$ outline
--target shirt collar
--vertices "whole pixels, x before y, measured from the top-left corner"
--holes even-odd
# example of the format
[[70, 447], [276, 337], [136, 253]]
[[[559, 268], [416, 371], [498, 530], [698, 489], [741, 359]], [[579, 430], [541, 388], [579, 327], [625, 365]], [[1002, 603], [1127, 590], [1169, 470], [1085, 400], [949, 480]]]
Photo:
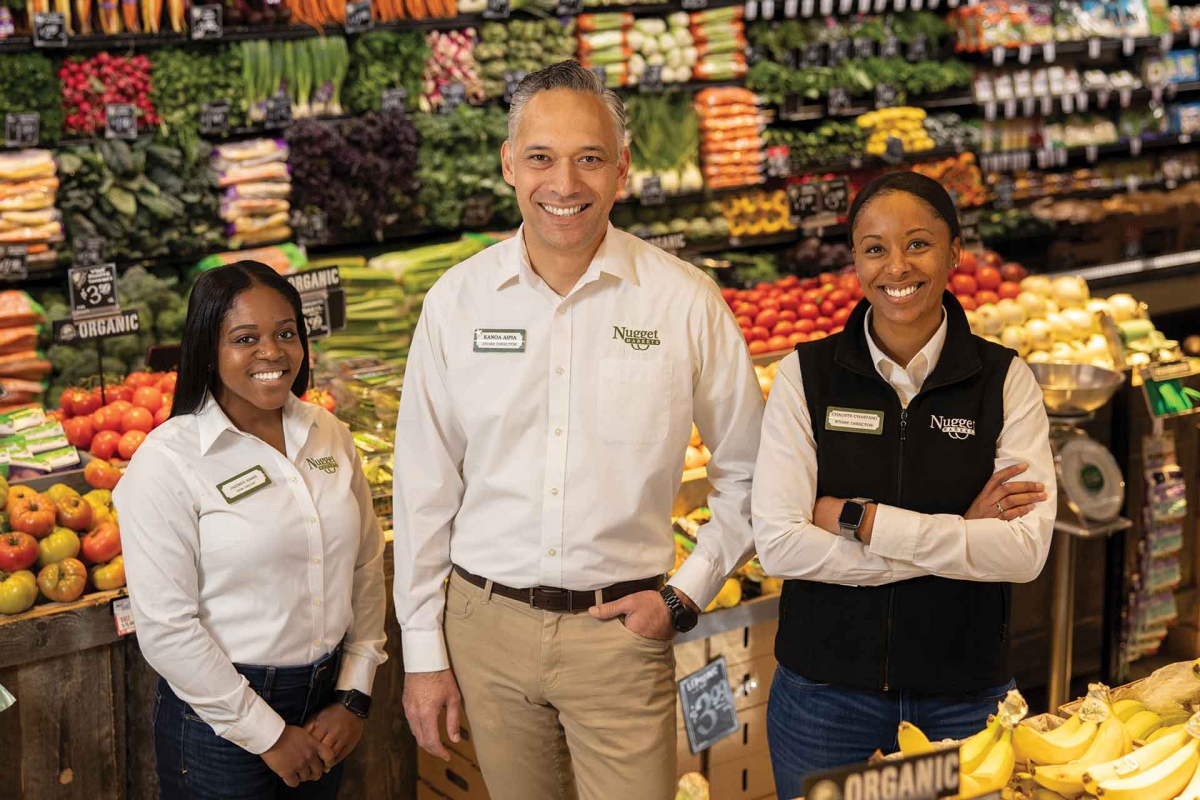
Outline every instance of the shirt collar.
[[872, 361], [880, 375], [887, 379], [890, 372], [894, 369], [898, 369], [906, 373], [915, 385], [920, 385], [933, 372], [941, 356], [947, 336], [948, 318], [944, 307], [942, 322], [926, 345], [917, 353], [906, 367], [902, 367], [884, 353], [877, 345], [871, 331], [871, 322], [873, 309], [869, 308], [864, 318], [864, 326], [867, 343]]
[[[285, 442], [289, 458], [294, 458], [306, 442], [309, 431], [315, 422], [314, 414], [316, 407], [302, 401], [289, 393], [283, 412], [283, 419]], [[200, 452], [202, 456], [208, 453], [221, 435], [227, 431], [240, 435], [245, 435], [229, 418], [209, 391], [197, 416]]]
[[[629, 235], [617, 230], [610, 222], [605, 236], [588, 269], [576, 285], [576, 289], [597, 280], [601, 273], [609, 274], [634, 285], [639, 285], [635, 268], [632, 262], [633, 254], [629, 251], [627, 239]], [[507, 250], [497, 263], [495, 289], [503, 289], [517, 280], [533, 286], [541, 280], [535, 273], [529, 260], [524, 237], [524, 224], [518, 230]]]

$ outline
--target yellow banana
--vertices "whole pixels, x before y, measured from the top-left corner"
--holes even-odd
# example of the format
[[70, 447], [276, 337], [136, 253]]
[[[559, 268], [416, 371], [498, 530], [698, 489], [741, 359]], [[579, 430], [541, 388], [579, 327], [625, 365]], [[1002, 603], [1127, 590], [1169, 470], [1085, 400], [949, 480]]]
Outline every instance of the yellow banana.
[[1176, 800], [1200, 800], [1200, 767], [1194, 774], [1190, 781]]
[[1154, 712], [1146, 710], [1137, 713], [1125, 723], [1131, 736], [1136, 740], [1146, 741], [1146, 737], [1162, 726], [1162, 718]]
[[[1013, 748], [1013, 731], [1004, 729], [999, 740], [991, 749], [981, 766], [967, 776], [968, 784], [972, 791], [982, 794], [998, 791], [1006, 787], [1012, 775], [1015, 765], [1015, 756]], [[964, 794], [960, 778], [960, 796], [977, 796], [974, 794], [968, 795]]]
[[1082, 757], [1095, 737], [1099, 726], [1092, 722], [1084, 722], [1069, 736], [1055, 735], [1058, 730], [1044, 734], [1027, 725], [1018, 725], [1014, 731], [1014, 742], [1028, 762], [1040, 764], [1064, 764]]
[[1032, 769], [1033, 780], [1040, 786], [1066, 796], [1073, 797], [1083, 793], [1083, 776], [1089, 767], [1096, 764], [1107, 762], [1120, 757], [1126, 753], [1126, 735], [1123, 724], [1115, 716], [1111, 716], [1101, 724], [1098, 733], [1087, 751], [1079, 760], [1063, 765], [1036, 766]]
[[1001, 726], [998, 718], [993, 717], [985, 729], [974, 735], [960, 746], [960, 772], [965, 774], [972, 772], [982, 764], [988, 753], [999, 737]]
[[1153, 742], [1162, 737], [1168, 735], [1184, 728], [1186, 723], [1180, 723], [1178, 724], [1167, 725], [1165, 724], [1153, 732], [1146, 740], [1147, 743]]
[[933, 752], [935, 749], [925, 734], [915, 725], [903, 720], [898, 727], [898, 741], [902, 755], [906, 757]]
[[[1082, 719], [1077, 715], [1073, 715], [1057, 728], [1050, 732], [1043, 735], [1043, 737], [1055, 742], [1074, 734], [1082, 726]], [[1022, 748], [1022, 737], [1014, 737], [1014, 748], [1018, 763], [1026, 764], [1030, 763], [1030, 756]]]
[[1158, 765], [1130, 778], [1119, 778], [1100, 783], [1096, 795], [1103, 800], [1172, 800], [1189, 784], [1200, 764], [1200, 740], [1189, 736], [1189, 741]]
[[1145, 705], [1139, 701], [1128, 699], [1118, 701], [1112, 704], [1112, 712], [1123, 722], [1127, 721], [1135, 714], [1146, 709]]
[[1181, 748], [1189, 737], [1186, 731], [1178, 731], [1146, 745], [1119, 759], [1090, 767], [1083, 776], [1085, 791], [1095, 795], [1099, 784], [1116, 779], [1135, 776], [1156, 766]]
[[1066, 800], [1065, 796], [1056, 792], [1040, 787], [1035, 787], [1033, 795], [1033, 800]]

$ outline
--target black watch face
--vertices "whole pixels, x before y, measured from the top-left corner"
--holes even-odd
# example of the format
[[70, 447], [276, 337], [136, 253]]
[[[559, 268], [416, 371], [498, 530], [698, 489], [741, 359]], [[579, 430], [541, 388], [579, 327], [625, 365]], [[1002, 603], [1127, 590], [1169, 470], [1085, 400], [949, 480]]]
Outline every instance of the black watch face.
[[865, 508], [863, 504], [856, 503], [848, 501], [844, 503], [841, 511], [839, 515], [839, 525], [849, 527], [856, 528], [860, 525], [865, 514]]
[[678, 632], [684, 633], [693, 629], [698, 624], [698, 615], [689, 608], [685, 607], [676, 616], [674, 622], [674, 626]]

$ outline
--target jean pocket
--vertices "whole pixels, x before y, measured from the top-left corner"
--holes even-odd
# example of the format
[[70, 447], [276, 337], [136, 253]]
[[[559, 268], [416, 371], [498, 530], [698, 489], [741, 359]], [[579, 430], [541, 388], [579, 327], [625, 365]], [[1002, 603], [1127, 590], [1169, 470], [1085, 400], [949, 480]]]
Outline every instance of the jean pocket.
[[669, 639], [658, 639], [641, 635], [630, 629], [625, 624], [624, 617], [613, 621], [627, 637], [641, 644], [653, 646], [661, 649], [665, 649], [673, 644], [673, 638]]
[[785, 681], [792, 687], [800, 689], [820, 689], [829, 688], [832, 684], [813, 681], [798, 674], [782, 666], [777, 666], [776, 679], [782, 678]]
[[997, 702], [1004, 699], [1010, 691], [1016, 687], [1015, 679], [1001, 685], [973, 690], [960, 693], [963, 698], [973, 701], [977, 701], [981, 702], [993, 700]]
[[[470, 617], [476, 602], [474, 597], [468, 594], [468, 590], [458, 585], [457, 581], [453, 577], [447, 586], [445, 598], [445, 617], [450, 620], [464, 620]], [[473, 586], [469, 588], [478, 588]]]

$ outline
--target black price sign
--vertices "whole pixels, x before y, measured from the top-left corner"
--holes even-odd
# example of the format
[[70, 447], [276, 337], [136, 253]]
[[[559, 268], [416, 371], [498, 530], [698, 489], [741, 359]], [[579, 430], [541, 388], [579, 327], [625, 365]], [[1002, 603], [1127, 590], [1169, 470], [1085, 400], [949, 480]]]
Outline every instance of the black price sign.
[[293, 215], [295, 231], [298, 239], [304, 242], [319, 243], [327, 242], [329, 237], [326, 213], [321, 209], [307, 209]]
[[374, 23], [371, 0], [357, 0], [346, 3], [346, 15], [345, 32], [350, 33], [358, 33], [372, 30]]
[[977, 209], [960, 213], [961, 233], [962, 241], [964, 245], [969, 245], [978, 244], [982, 241], [979, 233], [979, 225], [981, 217], [981, 212]]
[[784, 177], [790, 174], [791, 165], [790, 160], [790, 147], [786, 145], [781, 145], [772, 147], [767, 150], [768, 160], [768, 175], [774, 177]]
[[494, 197], [490, 194], [475, 195], [467, 199], [464, 205], [461, 225], [467, 228], [483, 228], [492, 222], [494, 215]]
[[484, 19], [497, 20], [507, 19], [511, 15], [511, 10], [509, 0], [487, 0], [487, 5], [483, 12]]
[[[821, 110], [819, 106], [813, 107], [806, 105], [807, 101], [802, 95], [792, 94], [784, 96], [784, 102], [783, 109], [781, 113], [782, 118], [790, 120], [795, 120], [813, 118], [819, 118]], [[811, 116], [815, 110], [815, 116]]]
[[14, 148], [37, 147], [40, 139], [40, 114], [36, 112], [20, 113], [10, 113], [5, 114], [5, 147]]
[[[851, 798], [868, 796], [866, 787], [912, 787], [911, 791], [905, 791], [902, 796], [924, 800], [957, 795], [959, 790], [959, 748], [953, 747], [930, 753], [872, 764], [861, 764], [806, 776], [803, 795], [812, 800], [820, 798]], [[985, 796], [981, 800], [1001, 796], [999, 791]]]
[[900, 54], [900, 43], [898, 38], [894, 34], [889, 34], [883, 41], [880, 48], [880, 58], [886, 59], [897, 58]]
[[826, 182], [824, 186], [822, 204], [825, 211], [841, 216], [847, 212], [849, 204], [849, 193], [847, 179], [840, 178]]
[[28, 276], [27, 246], [19, 245], [6, 248], [0, 248], [0, 281], [10, 282], [27, 280]]
[[463, 104], [466, 100], [466, 93], [465, 86], [459, 82], [453, 82], [446, 85], [442, 91], [443, 102], [440, 111], [444, 114], [449, 114], [458, 106]]
[[286, 127], [292, 120], [292, 107], [290, 97], [285, 93], [279, 92], [267, 100], [264, 126], [269, 129], [276, 129]]
[[106, 243], [102, 238], [91, 237], [73, 240], [74, 260], [78, 266], [92, 266], [100, 264], [104, 258]]
[[332, 332], [332, 327], [330, 316], [329, 297], [324, 293], [302, 295], [302, 310], [307, 330], [307, 337], [309, 341], [313, 341], [328, 337]]
[[725, 658], [723, 656], [679, 681], [680, 702], [691, 751], [694, 755], [707, 749], [720, 740], [735, 733], [741, 729], [728, 676]]
[[780, 59], [780, 63], [785, 67], [789, 69], [796, 69], [798, 65], [797, 51], [792, 49], [787, 49], [782, 52]]
[[868, 59], [874, 57], [874, 42], [870, 38], [862, 37], [854, 38], [854, 43], [855, 57], [858, 59]]
[[133, 140], [137, 138], [137, 107], [131, 104], [110, 104], [105, 106], [106, 138], [113, 139]]
[[223, 38], [223, 6], [215, 4], [199, 5], [191, 7], [191, 24], [190, 35], [192, 39], [198, 41], [219, 39]]
[[202, 104], [200, 114], [200, 134], [208, 136], [224, 136], [228, 133], [229, 123], [230, 104], [227, 99]]
[[332, 266], [301, 271], [287, 275], [286, 279], [301, 295], [312, 294], [323, 292], [327, 293], [340, 288], [340, 269], [336, 266]]
[[849, 90], [843, 87], [832, 87], [829, 92], [827, 104], [828, 112], [829, 116], [840, 116], [845, 114], [851, 107], [852, 103]]
[[790, 216], [794, 224], [798, 224], [803, 219], [816, 213], [820, 207], [820, 191], [818, 185], [811, 183], [803, 184], [790, 184], [787, 189]]
[[65, 16], [62, 12], [38, 12], [33, 15], [33, 45], [38, 48], [66, 48], [68, 41], [68, 33]]
[[76, 320], [98, 316], [107, 316], [117, 312], [119, 308], [116, 288], [117, 270], [114, 263], [96, 266], [82, 266], [69, 269], [68, 285], [71, 317]]
[[639, 196], [640, 203], [644, 206], [662, 205], [666, 200], [666, 196], [662, 186], [661, 178], [655, 174], [644, 179]]
[[661, 65], [647, 65], [643, 75], [639, 83], [639, 93], [661, 93], [664, 89]]
[[996, 197], [995, 204], [997, 208], [1005, 210], [1013, 208], [1014, 204], [1013, 189], [1013, 182], [1011, 176], [1005, 175], [999, 178], [995, 186]]
[[395, 87], [386, 89], [381, 92], [380, 112], [384, 114], [397, 113], [402, 113], [406, 111], [407, 107], [407, 90], [403, 87]]
[[648, 243], [668, 252], [676, 253], [687, 248], [686, 234], [680, 233], [671, 234], [649, 237], [643, 240]]
[[692, 12], [705, 10], [708, 6], [708, 0], [681, 0], [681, 6], [682, 10]]
[[54, 341], [59, 344], [68, 345], [77, 342], [128, 335], [140, 334], [140, 318], [138, 310], [129, 310], [114, 315], [80, 320], [69, 319], [55, 320], [52, 324]]
[[830, 65], [835, 66], [847, 60], [851, 57], [851, 48], [852, 44], [849, 39], [842, 38], [834, 41], [830, 46]]
[[820, 43], [812, 43], [805, 46], [802, 52], [802, 67], [806, 68], [824, 66], [825, 58], [824, 53], [824, 49]]
[[590, 70], [598, 79], [602, 85], [607, 85], [607, 71], [605, 66], [595, 66], [590, 68]]
[[582, 13], [583, 8], [583, 4], [582, 0], [559, 0], [556, 9], [556, 15], [560, 17], [567, 17], [576, 16]]
[[505, 87], [504, 92], [504, 102], [509, 103], [516, 91], [518, 86], [528, 73], [525, 71], [506, 71], [504, 74]]
[[900, 138], [889, 136], [886, 141], [886, 148], [884, 156], [884, 160], [894, 164], [903, 161], [905, 154], [904, 142]]
[[875, 104], [876, 108], [890, 108], [896, 105], [898, 97], [898, 92], [895, 86], [888, 84], [877, 84], [875, 91]]
[[916, 34], [908, 45], [907, 59], [911, 62], [925, 61], [928, 57], [928, 41], [926, 35], [922, 34]]

